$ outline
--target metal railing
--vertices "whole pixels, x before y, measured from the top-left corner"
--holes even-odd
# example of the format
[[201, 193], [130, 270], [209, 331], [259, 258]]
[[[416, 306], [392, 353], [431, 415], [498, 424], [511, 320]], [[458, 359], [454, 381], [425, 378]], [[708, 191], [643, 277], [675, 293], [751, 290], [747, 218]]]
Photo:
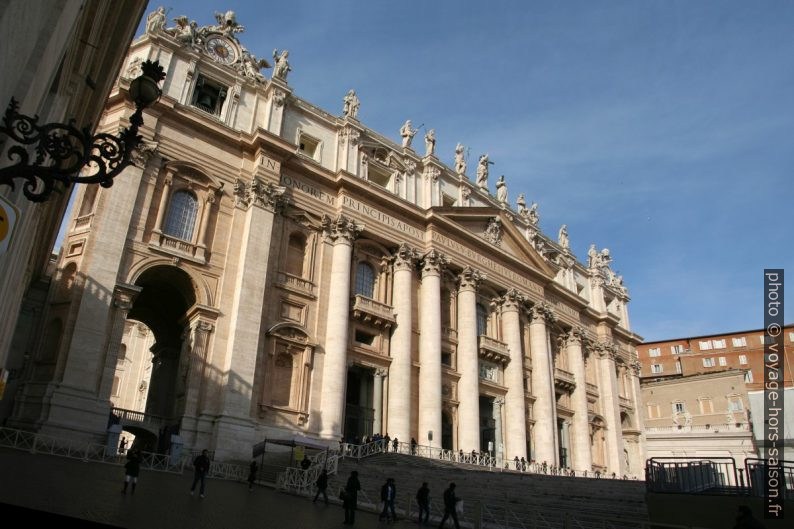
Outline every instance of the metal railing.
[[[745, 469], [739, 469], [741, 483], [745, 484], [745, 475], [742, 475], [742, 470], [746, 471], [746, 479], [747, 487], [753, 496], [766, 496], [765, 486], [767, 475], [767, 460], [756, 458], [747, 458], [745, 461]], [[780, 460], [780, 466], [778, 474], [779, 478], [779, 482], [783, 484], [783, 493], [786, 500], [794, 499], [794, 461]]]
[[684, 493], [734, 494], [742, 490], [745, 486], [740, 482], [734, 458], [728, 457], [695, 458], [671, 457], [656, 457], [649, 459], [646, 463], [646, 487], [649, 492]]
[[[569, 468], [560, 468], [540, 462], [528, 461], [523, 462], [490, 455], [486, 453], [454, 451], [426, 445], [421, 445], [398, 441], [396, 448], [393, 441], [379, 440], [371, 443], [359, 445], [345, 443], [341, 444], [341, 456], [359, 459], [385, 453], [394, 453], [462, 465], [487, 468], [492, 471], [540, 474], [571, 477], [582, 477], [600, 479], [627, 479], [627, 477], [597, 472], [590, 470], [577, 470]], [[642, 479], [636, 476], [631, 479]]]
[[[42, 454], [117, 465], [125, 465], [127, 455], [119, 454], [115, 448], [111, 449], [104, 444], [88, 442], [45, 435], [27, 431], [7, 428], [0, 428], [0, 447], [27, 451], [34, 454]], [[168, 455], [146, 452], [141, 452], [141, 468], [150, 470], [177, 473], [182, 473], [185, 465], [185, 458], [175, 460]]]
[[329, 476], [336, 474], [341, 456], [339, 450], [327, 450], [310, 457], [311, 465], [308, 469], [304, 470], [300, 468], [293, 467], [285, 468], [284, 472], [279, 473], [277, 477], [276, 485], [278, 489], [301, 495], [311, 494], [315, 486], [315, 484], [323, 469], [326, 470]]

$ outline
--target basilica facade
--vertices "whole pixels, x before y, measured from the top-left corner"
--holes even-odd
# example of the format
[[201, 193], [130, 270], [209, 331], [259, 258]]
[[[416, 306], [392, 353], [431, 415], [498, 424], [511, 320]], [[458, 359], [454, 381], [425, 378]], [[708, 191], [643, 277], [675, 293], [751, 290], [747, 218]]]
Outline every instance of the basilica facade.
[[466, 161], [461, 144], [447, 166], [435, 151], [435, 133], [429, 130], [418, 153], [412, 144], [417, 131], [406, 121], [396, 142], [358, 121], [360, 102], [354, 91], [340, 95], [340, 114], [321, 109], [295, 95], [288, 82], [293, 57], [276, 49], [272, 61], [259, 59], [243, 46], [235, 13], [216, 14], [217, 24], [201, 27], [181, 16], [169, 28], [162, 10], [149, 14], [146, 33], [131, 45], [127, 62], [107, 104], [101, 127], [110, 132], [124, 126], [133, 110], [125, 95], [143, 60], [158, 60], [166, 71], [162, 98], [145, 114], [144, 145], [112, 187], [84, 186], [77, 196], [47, 302], [28, 380], [16, 394], [11, 425], [54, 433], [102, 437], [123, 410], [139, 412], [141, 437], [147, 420], [159, 426], [153, 434], [195, 449], [211, 448], [219, 458], [246, 458], [255, 442], [297, 433], [329, 442], [387, 432], [392, 438], [465, 452], [484, 451], [575, 469], [641, 476], [644, 459], [636, 347], [641, 338], [630, 331], [627, 289], [611, 269], [609, 251], [592, 248], [585, 264], [572, 254], [564, 225], [552, 240], [539, 229], [538, 204], [510, 203], [504, 178], [490, 194], [487, 155]]

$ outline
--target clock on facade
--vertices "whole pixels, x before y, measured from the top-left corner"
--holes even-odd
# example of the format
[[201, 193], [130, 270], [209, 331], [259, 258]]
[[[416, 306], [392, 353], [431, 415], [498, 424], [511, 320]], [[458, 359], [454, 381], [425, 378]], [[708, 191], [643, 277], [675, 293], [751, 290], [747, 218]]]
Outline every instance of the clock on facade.
[[236, 59], [236, 51], [233, 45], [227, 39], [220, 37], [214, 37], [207, 40], [206, 47], [207, 51], [214, 60], [223, 64], [232, 64]]

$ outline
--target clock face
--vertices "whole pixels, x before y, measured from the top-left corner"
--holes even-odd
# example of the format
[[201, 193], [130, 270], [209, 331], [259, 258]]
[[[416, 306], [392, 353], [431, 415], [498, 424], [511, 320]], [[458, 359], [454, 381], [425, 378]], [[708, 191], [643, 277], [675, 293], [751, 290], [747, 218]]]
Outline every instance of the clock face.
[[206, 46], [207, 51], [214, 60], [223, 64], [232, 64], [236, 59], [236, 52], [234, 46], [226, 39], [218, 37], [213, 37], [208, 40]]

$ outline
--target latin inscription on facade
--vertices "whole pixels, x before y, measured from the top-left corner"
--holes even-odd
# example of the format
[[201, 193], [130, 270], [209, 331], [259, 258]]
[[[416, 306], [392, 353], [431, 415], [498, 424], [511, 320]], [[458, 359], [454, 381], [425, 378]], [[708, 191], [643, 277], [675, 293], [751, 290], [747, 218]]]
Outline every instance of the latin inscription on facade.
[[281, 185], [289, 189], [297, 190], [321, 202], [334, 206], [335, 204], [336, 197], [318, 189], [303, 181], [302, 180], [289, 175], [281, 175], [280, 182]]
[[270, 158], [263, 154], [261, 156], [260, 163], [265, 169], [279, 175], [281, 163], [277, 161]]
[[362, 202], [345, 195], [342, 195], [342, 206], [352, 209], [373, 220], [390, 228], [396, 229], [417, 239], [423, 239], [423, 233], [419, 229]]
[[534, 292], [543, 295], [544, 291], [543, 286], [530, 280], [530, 279], [515, 272], [487, 257], [482, 255], [463, 245], [447, 237], [436, 232], [432, 232], [431, 240], [451, 249], [480, 264], [485, 271], [490, 271], [521, 285]]

